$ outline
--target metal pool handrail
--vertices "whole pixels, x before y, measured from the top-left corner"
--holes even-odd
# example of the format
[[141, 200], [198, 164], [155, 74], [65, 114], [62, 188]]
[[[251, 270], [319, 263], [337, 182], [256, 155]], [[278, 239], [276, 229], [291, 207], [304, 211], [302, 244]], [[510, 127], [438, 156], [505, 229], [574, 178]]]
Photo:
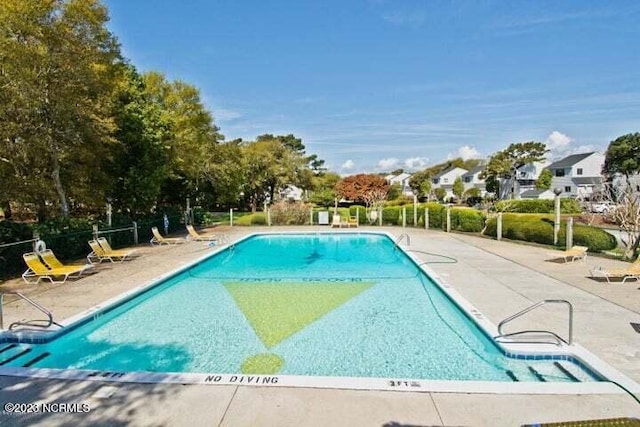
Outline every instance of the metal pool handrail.
[[3, 310], [3, 300], [5, 295], [15, 295], [28, 303], [46, 315], [48, 317], [46, 326], [29, 323], [31, 321], [20, 321], [14, 322], [10, 325], [8, 329], [11, 330], [15, 326], [21, 325], [37, 327], [43, 328], [47, 328], [54, 324], [61, 326], [54, 322], [52, 313], [47, 309], [38, 303], [18, 292], [11, 291], [8, 291], [0, 293], [0, 329], [4, 329]]
[[[501, 321], [498, 325], [498, 335], [494, 338], [502, 338], [533, 333], [540, 333], [550, 335], [557, 340], [556, 344], [559, 345], [563, 342], [569, 345], [571, 345], [573, 338], [573, 306], [569, 301], [561, 299], [549, 299], [540, 301]], [[553, 303], [554, 304], [563, 304], [567, 305], [569, 311], [568, 328], [568, 340], [564, 339], [554, 332], [545, 330], [527, 330], [504, 334], [502, 331], [503, 326], [515, 319], [544, 305]]]
[[410, 246], [410, 242], [411, 242], [410, 236], [406, 233], [402, 233], [395, 241], [396, 245], [399, 245], [403, 239], [406, 239], [407, 245], [408, 246]]

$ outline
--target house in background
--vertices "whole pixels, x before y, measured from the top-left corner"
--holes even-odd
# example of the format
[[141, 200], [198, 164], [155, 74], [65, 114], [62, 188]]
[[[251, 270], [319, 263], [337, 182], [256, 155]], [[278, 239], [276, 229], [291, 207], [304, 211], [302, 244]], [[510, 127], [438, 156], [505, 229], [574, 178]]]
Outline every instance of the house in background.
[[552, 200], [556, 197], [552, 190], [545, 190], [531, 189], [527, 190], [520, 194], [520, 199], [535, 199]]
[[401, 188], [401, 194], [407, 196], [413, 197], [414, 193], [409, 185], [409, 179], [411, 178], [411, 174], [405, 173], [401, 173], [397, 175], [392, 174], [385, 176], [385, 180], [387, 181], [389, 185], [399, 184]]
[[446, 192], [445, 200], [449, 198], [454, 197], [453, 190], [453, 184], [456, 178], [461, 177], [469, 171], [465, 169], [457, 167], [450, 167], [433, 176], [431, 181], [432, 183], [432, 191], [438, 188], [443, 188]]
[[589, 195], [602, 190], [603, 186], [602, 168], [605, 160], [605, 156], [596, 152], [585, 153], [570, 155], [547, 166], [553, 176], [551, 185], [551, 189], [558, 188], [562, 189], [561, 197], [589, 197]]
[[485, 180], [479, 177], [486, 165], [478, 165], [462, 175], [462, 178], [465, 190], [466, 191], [472, 188], [478, 188], [480, 191], [480, 196], [485, 197], [487, 192], [486, 187]]
[[279, 191], [279, 200], [298, 201], [302, 201], [304, 194], [304, 190], [294, 185], [290, 184], [283, 189]]
[[543, 161], [539, 162], [534, 162], [523, 165], [517, 168], [516, 173], [517, 193], [521, 195], [526, 191], [532, 190], [536, 190], [535, 184], [543, 170], [551, 163], [547, 161]]

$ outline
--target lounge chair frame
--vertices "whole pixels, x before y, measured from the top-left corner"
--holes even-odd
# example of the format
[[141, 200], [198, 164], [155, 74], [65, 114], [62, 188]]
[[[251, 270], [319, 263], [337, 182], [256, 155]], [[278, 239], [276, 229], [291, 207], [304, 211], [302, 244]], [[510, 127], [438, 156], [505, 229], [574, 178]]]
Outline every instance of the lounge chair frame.
[[149, 243], [152, 245], [171, 245], [185, 243], [187, 240], [183, 238], [167, 238], [162, 236], [159, 231], [157, 227], [152, 227], [151, 229], [153, 236]]
[[[89, 265], [77, 266], [65, 266], [58, 268], [48, 268], [36, 253], [32, 252], [23, 254], [23, 258], [28, 268], [22, 275], [23, 280], [29, 284], [38, 284], [43, 279], [49, 280], [53, 284], [58, 284], [65, 283], [69, 277], [78, 277], [87, 269], [93, 266]], [[62, 277], [62, 280], [55, 280], [56, 277]], [[35, 281], [31, 280], [33, 278], [38, 278]]]

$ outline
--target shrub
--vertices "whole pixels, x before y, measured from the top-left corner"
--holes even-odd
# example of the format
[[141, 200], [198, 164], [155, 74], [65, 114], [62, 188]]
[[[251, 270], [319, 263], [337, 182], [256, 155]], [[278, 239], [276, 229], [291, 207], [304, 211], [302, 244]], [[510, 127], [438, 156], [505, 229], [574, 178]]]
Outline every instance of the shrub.
[[399, 206], [406, 205], [411, 203], [412, 205], [413, 201], [413, 197], [408, 196], [404, 195], [402, 195], [386, 202], [385, 202], [384, 206], [387, 207]]
[[60, 259], [67, 260], [86, 256], [89, 249], [87, 242], [93, 238], [93, 225], [91, 221], [87, 219], [80, 219], [57, 217], [38, 224], [33, 228], [40, 234], [40, 239], [46, 242], [48, 248], [51, 248]]
[[[531, 242], [549, 245], [553, 245], [553, 220], [550, 215], [518, 214], [503, 214], [502, 234], [504, 238]], [[589, 251], [596, 252], [614, 249], [617, 245], [616, 238], [600, 228], [583, 225], [574, 225], [573, 234], [573, 240], [574, 244], [588, 247]], [[497, 218], [492, 218], [487, 223], [485, 234], [491, 236], [496, 237], [497, 233]], [[561, 225], [558, 240], [562, 245], [566, 240], [566, 222], [562, 221]]]
[[310, 215], [311, 205], [299, 202], [280, 201], [274, 204], [270, 207], [271, 222], [275, 225], [299, 225], [308, 224]]
[[[537, 200], [539, 199], [529, 200], [506, 200], [497, 202], [495, 205], [496, 210], [500, 212], [527, 213], [554, 213], [554, 200]], [[566, 214], [570, 214], [581, 213], [582, 210], [579, 204], [575, 199], [564, 198], [560, 200], [561, 209], [561, 213]]]
[[267, 225], [267, 217], [265, 213], [263, 212], [257, 212], [255, 213], [247, 216], [249, 219], [250, 225]]
[[[8, 275], [20, 272], [25, 268], [22, 260], [22, 253], [29, 252], [33, 249], [32, 243], [25, 243], [23, 244], [15, 245], [0, 249], [0, 276]], [[32, 228], [26, 224], [4, 220], [0, 222], [0, 244], [12, 243], [31, 239], [33, 236]]]
[[382, 219], [383, 225], [398, 225], [398, 220], [400, 216], [400, 209], [397, 205], [392, 207], [386, 207], [382, 209]]
[[483, 228], [485, 219], [481, 212], [470, 209], [465, 209], [453, 208], [450, 213], [451, 217], [451, 229], [454, 230], [466, 232], [480, 232]]

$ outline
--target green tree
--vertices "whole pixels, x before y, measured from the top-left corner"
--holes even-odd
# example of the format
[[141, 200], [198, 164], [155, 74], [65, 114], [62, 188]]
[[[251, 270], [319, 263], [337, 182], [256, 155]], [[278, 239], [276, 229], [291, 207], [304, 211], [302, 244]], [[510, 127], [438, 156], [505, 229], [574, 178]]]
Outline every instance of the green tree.
[[548, 190], [551, 188], [553, 176], [550, 170], [545, 168], [546, 169], [543, 169], [538, 178], [536, 181], [535, 185], [536, 189], [541, 190]]
[[199, 196], [199, 189], [207, 175], [206, 167], [211, 165], [211, 157], [215, 157], [215, 146], [225, 138], [219, 133], [219, 129], [214, 123], [212, 115], [204, 106], [197, 88], [183, 81], [168, 81], [163, 74], [155, 72], [148, 72], [143, 75], [146, 94], [161, 110], [161, 120], [169, 125], [169, 131], [164, 135], [163, 142], [169, 149], [168, 164], [169, 174], [163, 185], [162, 198], [163, 202], [171, 205], [182, 204], [187, 196]]
[[442, 188], [436, 188], [434, 191], [434, 193], [436, 197], [437, 200], [442, 202], [446, 196], [446, 190]]
[[335, 191], [335, 187], [340, 178], [338, 174], [331, 172], [324, 172], [313, 177], [313, 184], [310, 199], [311, 202], [317, 205], [325, 207], [329, 207], [334, 205], [335, 198], [337, 197], [337, 193]]
[[[549, 151], [544, 143], [531, 141], [532, 142], [516, 143], [510, 144], [506, 149], [498, 152], [491, 156], [480, 177], [486, 180], [490, 179], [496, 181], [500, 178], [510, 180], [511, 184], [511, 198], [514, 198], [516, 172], [517, 168], [523, 165], [544, 160], [545, 154]], [[500, 196], [499, 191], [496, 195]]]
[[391, 185], [390, 186], [387, 195], [387, 200], [394, 200], [398, 198], [402, 195], [402, 187], [399, 183], [395, 183]]
[[409, 180], [409, 185], [412, 190], [416, 195], [421, 196], [428, 196], [431, 190], [431, 179], [432, 175], [426, 170], [413, 173]]
[[640, 132], [636, 132], [621, 136], [610, 142], [605, 155], [605, 161], [603, 171], [611, 181], [615, 174], [621, 174], [627, 177], [640, 172]]
[[134, 217], [150, 212], [159, 199], [162, 185], [169, 175], [168, 163], [169, 149], [164, 143], [171, 129], [170, 124], [162, 121], [162, 112], [159, 105], [149, 100], [145, 90], [144, 82], [133, 66], [128, 66], [125, 72], [125, 77], [120, 89], [117, 93], [114, 109], [115, 122], [117, 126], [115, 137], [120, 143], [114, 151], [113, 159], [109, 167], [112, 178], [112, 187], [108, 194], [116, 209], [127, 213]]
[[56, 0], [38, 1], [4, 0], [0, 9], [0, 64], [0, 118], [0, 155], [4, 166], [0, 172], [6, 180], [5, 187], [13, 188], [9, 197], [36, 204], [41, 218], [47, 213], [47, 206], [55, 201], [63, 216], [68, 216], [70, 209], [69, 199], [87, 202], [86, 198], [101, 199], [105, 189], [93, 182], [102, 160], [108, 154], [113, 126], [109, 102], [115, 81], [114, 74], [121, 57], [115, 37], [105, 28], [108, 20], [107, 9], [96, 0]]
[[457, 177], [454, 181], [452, 188], [452, 191], [455, 196], [459, 199], [461, 199], [464, 192], [464, 184], [461, 177]]

